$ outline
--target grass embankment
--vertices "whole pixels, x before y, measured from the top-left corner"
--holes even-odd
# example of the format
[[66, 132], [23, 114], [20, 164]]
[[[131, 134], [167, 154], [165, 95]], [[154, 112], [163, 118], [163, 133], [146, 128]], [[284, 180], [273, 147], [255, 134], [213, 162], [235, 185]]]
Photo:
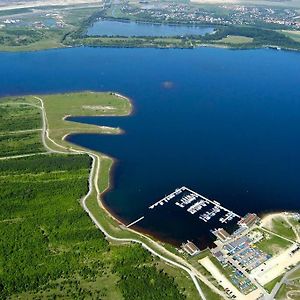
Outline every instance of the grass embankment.
[[[186, 296], [190, 299], [196, 299], [198, 294], [192, 282], [185, 272], [169, 266], [153, 257], [138, 245], [110, 245], [80, 207], [79, 200], [87, 191], [88, 186], [87, 181], [91, 159], [86, 155], [66, 155], [50, 154], [46, 155], [0, 161], [1, 190], [0, 197], [0, 227], [3, 234], [0, 244], [1, 263], [0, 268], [0, 277], [1, 297], [41, 298], [46, 297], [81, 298], [124, 299], [151, 299], [182, 299]], [[56, 132], [56, 141], [70, 129], [59, 131], [59, 123], [63, 126], [69, 122], [62, 121], [61, 116], [65, 114], [65, 109], [70, 108], [69, 113], [81, 113], [84, 108], [80, 104], [89, 105], [115, 105], [116, 114], [125, 114], [130, 112], [131, 106], [128, 101], [108, 94], [76, 93], [69, 98], [62, 95], [49, 96], [45, 103], [52, 101], [58, 106], [46, 105], [46, 111], [50, 113], [49, 121], [50, 135], [52, 126]], [[98, 220], [111, 226], [110, 230], [117, 229], [123, 237], [123, 232], [107, 214], [99, 208], [94, 194], [89, 201], [94, 207]], [[110, 162], [107, 158], [101, 166], [100, 186], [103, 190], [108, 183]], [[38, 104], [37, 100], [29, 96], [24, 98], [8, 98], [4, 100], [10, 103], [28, 102]], [[71, 105], [71, 97], [78, 106], [77, 109]], [[86, 126], [75, 128], [85, 130]], [[127, 233], [137, 237], [132, 231]]]
[[300, 230], [300, 222], [295, 219], [292, 214], [286, 213], [280, 213], [282, 214], [277, 214], [271, 215], [268, 217], [272, 217], [270, 221], [265, 224], [266, 229], [270, 230], [275, 233], [281, 236], [289, 239], [295, 241], [297, 240], [297, 233], [299, 236]]
[[284, 275], [281, 275], [277, 277], [265, 285], [264, 284], [264, 289], [268, 291], [268, 293], [272, 293], [271, 292], [277, 283], [280, 282], [280, 281]]

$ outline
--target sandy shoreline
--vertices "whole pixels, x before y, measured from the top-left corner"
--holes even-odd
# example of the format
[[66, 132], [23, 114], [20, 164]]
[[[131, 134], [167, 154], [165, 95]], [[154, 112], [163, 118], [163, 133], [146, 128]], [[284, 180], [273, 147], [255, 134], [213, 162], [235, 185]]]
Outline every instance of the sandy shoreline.
[[262, 215], [261, 220], [261, 226], [266, 228], [271, 229], [272, 227], [272, 221], [276, 218], [281, 218], [285, 219], [288, 216], [294, 212], [283, 211], [281, 212], [273, 212], [267, 213]]
[[285, 216], [286, 212], [270, 212], [272, 213], [267, 213], [262, 215], [261, 220], [261, 226], [270, 229], [272, 226], [272, 221], [276, 218]]

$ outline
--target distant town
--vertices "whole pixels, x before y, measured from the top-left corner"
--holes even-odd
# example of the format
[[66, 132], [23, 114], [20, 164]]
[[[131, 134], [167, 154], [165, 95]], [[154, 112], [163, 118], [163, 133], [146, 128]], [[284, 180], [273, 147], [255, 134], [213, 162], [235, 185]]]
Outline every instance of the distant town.
[[146, 1], [141, 1], [136, 5], [132, 5], [127, 2], [119, 6], [114, 6], [115, 8], [112, 12], [110, 9], [111, 4], [104, 4], [103, 9], [107, 11], [107, 15], [114, 18], [123, 16], [127, 18], [134, 19], [162, 22], [177, 23], [204, 24], [221, 25], [271, 25], [279, 27], [287, 27], [296, 29], [300, 28], [300, 17], [298, 11], [294, 9], [273, 8], [260, 6], [233, 4], [215, 5], [214, 7], [179, 3], [154, 3]]

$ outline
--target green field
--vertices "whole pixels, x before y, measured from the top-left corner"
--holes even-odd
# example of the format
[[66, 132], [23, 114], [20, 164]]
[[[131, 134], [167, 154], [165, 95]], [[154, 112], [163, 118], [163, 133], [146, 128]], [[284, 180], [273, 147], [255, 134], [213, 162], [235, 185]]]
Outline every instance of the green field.
[[[0, 202], [0, 225], [2, 236], [0, 243], [0, 299], [12, 298], [38, 299], [42, 298], [89, 299], [196, 299], [198, 294], [188, 274], [177, 268], [172, 267], [153, 257], [138, 245], [121, 245], [108, 243], [101, 232], [95, 227], [80, 205], [80, 198], [87, 192], [89, 171], [92, 159], [86, 155], [48, 154], [0, 161]], [[61, 117], [67, 114], [84, 114], [93, 115], [106, 114], [123, 115], [131, 112], [131, 104], [127, 100], [105, 93], [87, 93], [43, 96], [51, 135], [53, 130], [55, 141], [60, 142], [61, 137], [72, 129], [82, 131], [89, 130], [85, 125], [63, 121]], [[92, 206], [99, 221], [105, 223], [112, 233], [117, 232], [121, 237], [130, 236], [137, 238], [136, 234], [130, 231], [124, 231], [98, 206], [94, 192], [87, 203]], [[1, 103], [12, 107], [10, 112], [17, 118], [22, 119], [22, 113], [18, 114], [16, 108], [19, 107], [23, 112], [21, 103], [40, 105], [39, 101], [30, 95], [25, 97], [11, 97], [2, 99]], [[111, 160], [103, 157], [99, 182], [101, 190], [105, 189], [109, 182], [109, 171]], [[28, 128], [40, 127], [40, 118], [33, 109], [26, 122]], [[9, 128], [4, 128], [1, 134], [6, 135]], [[90, 130], [100, 130], [92, 125]], [[212, 293], [206, 286], [205, 293]], [[114, 113], [108, 106], [114, 107]]]
[[227, 35], [229, 36], [225, 37], [218, 41], [218, 42], [228, 44], [244, 44], [251, 43], [253, 42], [253, 38], [243, 36], [231, 35]]
[[264, 237], [262, 240], [255, 244], [255, 246], [266, 253], [273, 255], [275, 255], [281, 252], [291, 246], [291, 242], [290, 242], [275, 235], [264, 232]]
[[296, 236], [291, 226], [282, 218], [277, 218], [272, 221], [272, 231], [280, 235], [281, 236], [288, 238], [292, 240], [296, 240]]
[[291, 274], [289, 275], [288, 279], [292, 280], [295, 279], [299, 279], [300, 277], [300, 267], [299, 269], [295, 271]]
[[45, 49], [57, 48], [66, 47], [62, 44], [61, 40], [64, 34], [68, 33], [63, 30], [46, 30], [42, 29], [38, 30], [24, 29], [10, 29], [8, 30], [0, 29], [0, 51], [31, 51]]
[[283, 30], [282, 33], [289, 37], [298, 42], [300, 42], [300, 31], [293, 31]]

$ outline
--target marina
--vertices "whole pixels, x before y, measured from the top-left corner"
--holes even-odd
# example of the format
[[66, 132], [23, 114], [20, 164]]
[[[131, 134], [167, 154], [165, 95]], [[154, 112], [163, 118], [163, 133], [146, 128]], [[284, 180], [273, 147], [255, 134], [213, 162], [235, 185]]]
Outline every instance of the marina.
[[[230, 223], [232, 228], [232, 221], [236, 224], [245, 220], [238, 215], [238, 214], [223, 206], [217, 200], [212, 200], [204, 196], [185, 186], [176, 189], [171, 193], [166, 195], [161, 199], [150, 205], [144, 213], [144, 215], [129, 223], [126, 227], [128, 228], [134, 226], [143, 226], [144, 222], [152, 220], [154, 216], [159, 215], [159, 218], [164, 218], [164, 215], [179, 215], [183, 218], [190, 218], [198, 227], [203, 229], [203, 225], [209, 229], [208, 234], [213, 233], [211, 228], [213, 228]], [[195, 244], [188, 239], [193, 240], [193, 235], [187, 238], [188, 242], [185, 244], [183, 240], [184, 249], [190, 249], [190, 247], [185, 245], [191, 245], [191, 243], [197, 248], [197, 243]], [[195, 230], [195, 227], [190, 229]], [[190, 250], [186, 252], [190, 253]]]
[[184, 186], [177, 189], [173, 192], [162, 199], [149, 206], [149, 209], [153, 209], [159, 205], [162, 206], [172, 200], [175, 201], [175, 205], [185, 210], [192, 215], [194, 215], [199, 212], [203, 212], [198, 215], [198, 218], [204, 222], [207, 222], [218, 214], [224, 214], [219, 219], [220, 223], [226, 223], [234, 218], [242, 219], [239, 215], [228, 209], [224, 207], [218, 202], [214, 200], [211, 200], [188, 188]]

